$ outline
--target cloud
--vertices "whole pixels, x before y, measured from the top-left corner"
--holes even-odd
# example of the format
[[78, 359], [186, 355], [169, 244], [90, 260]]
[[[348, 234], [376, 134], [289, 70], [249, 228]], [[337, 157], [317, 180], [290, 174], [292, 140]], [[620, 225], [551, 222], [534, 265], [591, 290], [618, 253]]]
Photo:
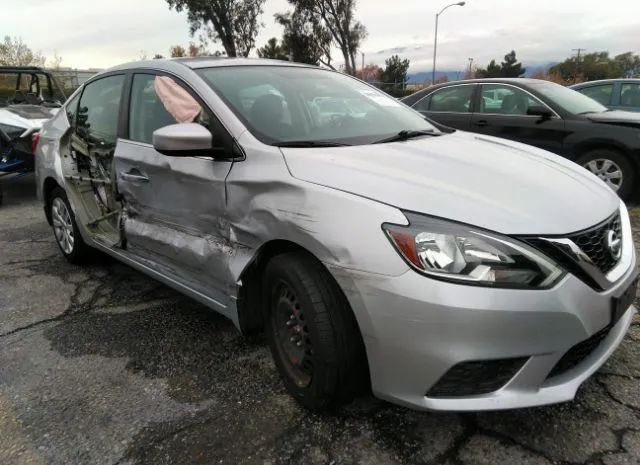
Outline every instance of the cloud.
[[[579, 47], [592, 51], [609, 50], [614, 53], [640, 49], [637, 0], [617, 0], [614, 5], [597, 0], [468, 0], [466, 6], [449, 8], [441, 17], [438, 41], [438, 68], [450, 70], [465, 69], [471, 56], [477, 64], [484, 66], [493, 58], [500, 60], [510, 49], [515, 49], [520, 60], [528, 64], [536, 64], [562, 60], [571, 54], [571, 49]], [[143, 50], [149, 56], [156, 53], [167, 54], [171, 45], [188, 43], [190, 39], [186, 14], [172, 11], [164, 0], [111, 0], [107, 2], [88, 2], [84, 0], [19, 0], [2, 9], [0, 28], [3, 34], [21, 36], [28, 45], [50, 57], [56, 51], [63, 59], [63, 65], [78, 67], [107, 67], [137, 58]], [[448, 1], [420, 0], [359, 0], [356, 17], [366, 25], [369, 34], [363, 46], [366, 62], [380, 64], [393, 53], [411, 59], [411, 72], [429, 70], [432, 64], [434, 15]], [[287, 0], [267, 0], [262, 20], [265, 24], [258, 37], [258, 45], [262, 45], [271, 37], [281, 37], [281, 29], [273, 20], [273, 13], [288, 11]], [[25, 27], [24, 18], [46, 18], [47, 26]]]

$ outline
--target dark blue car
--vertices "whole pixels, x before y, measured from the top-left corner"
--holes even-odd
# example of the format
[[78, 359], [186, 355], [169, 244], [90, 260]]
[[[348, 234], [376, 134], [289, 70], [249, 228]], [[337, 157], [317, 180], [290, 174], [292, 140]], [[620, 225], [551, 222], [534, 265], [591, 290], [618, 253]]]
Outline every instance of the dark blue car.
[[612, 110], [620, 110], [640, 112], [640, 79], [609, 79], [582, 83], [571, 86], [571, 88], [597, 101]]

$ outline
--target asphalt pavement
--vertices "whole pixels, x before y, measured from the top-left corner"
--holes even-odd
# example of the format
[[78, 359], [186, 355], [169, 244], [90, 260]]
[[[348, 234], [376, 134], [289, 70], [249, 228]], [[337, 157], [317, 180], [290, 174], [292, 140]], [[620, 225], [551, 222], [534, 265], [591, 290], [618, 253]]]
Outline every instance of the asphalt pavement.
[[[242, 338], [229, 321], [149, 278], [104, 256], [83, 267], [69, 264], [61, 257], [35, 195], [32, 175], [5, 185], [5, 202], [0, 208], [0, 464], [253, 464], [260, 465], [283, 464], [479, 464], [640, 464], [640, 320], [637, 316], [625, 341], [606, 365], [582, 387], [574, 402], [540, 408], [480, 414], [419, 413], [368, 397], [330, 414], [312, 414], [299, 407], [284, 391], [264, 340]], [[631, 209], [634, 228], [640, 232], [640, 209]]]

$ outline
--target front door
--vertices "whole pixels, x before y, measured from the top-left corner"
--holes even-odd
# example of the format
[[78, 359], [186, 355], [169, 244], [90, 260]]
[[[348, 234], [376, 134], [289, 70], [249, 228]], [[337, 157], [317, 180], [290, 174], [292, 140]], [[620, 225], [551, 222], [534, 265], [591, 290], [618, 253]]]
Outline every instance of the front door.
[[126, 137], [118, 142], [115, 157], [117, 185], [124, 204], [124, 224], [125, 247], [135, 258], [226, 306], [229, 298], [229, 285], [228, 260], [230, 255], [229, 228], [225, 218], [225, 179], [231, 168], [231, 161], [216, 161], [209, 157], [175, 157], [162, 155], [153, 148], [152, 139], [154, 130], [171, 124], [193, 122], [200, 123], [212, 131], [215, 145], [227, 137], [220, 124], [211, 113], [190, 91], [187, 86], [167, 76], [134, 73], [132, 80]]
[[471, 123], [471, 131], [478, 133], [509, 139], [531, 145], [559, 154], [563, 154], [563, 141], [567, 135], [564, 121], [559, 116], [555, 115], [549, 118], [543, 118], [539, 116], [528, 115], [528, 109], [534, 107], [549, 108], [537, 98], [525, 91], [514, 86], [502, 84], [483, 84], [480, 90], [478, 110], [474, 113]]

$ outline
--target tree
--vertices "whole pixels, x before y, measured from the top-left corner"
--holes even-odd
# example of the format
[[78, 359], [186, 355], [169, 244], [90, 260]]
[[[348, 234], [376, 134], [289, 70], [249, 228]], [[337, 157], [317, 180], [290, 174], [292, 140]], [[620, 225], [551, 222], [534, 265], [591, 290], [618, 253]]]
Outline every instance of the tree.
[[614, 57], [614, 60], [620, 69], [624, 77], [632, 77], [640, 75], [640, 55], [634, 55], [633, 52], [627, 52], [622, 54], [621, 54]]
[[5, 66], [44, 66], [46, 59], [38, 52], [34, 52], [23, 42], [21, 38], [14, 37], [13, 39], [9, 36], [5, 36], [4, 42], [0, 43], [0, 65]]
[[504, 56], [504, 60], [499, 66], [494, 59], [490, 62], [486, 69], [480, 68], [476, 70], [476, 76], [483, 78], [512, 77], [519, 77], [525, 74], [526, 69], [522, 67], [522, 64], [517, 61], [516, 52], [512, 50], [512, 51]]
[[204, 42], [197, 44], [192, 41], [188, 44], [187, 53], [189, 57], [209, 56], [210, 54], [206, 47]]
[[265, 0], [166, 0], [171, 8], [175, 8], [178, 12], [186, 10], [192, 36], [196, 31], [201, 30], [213, 41], [220, 41], [228, 57], [242, 56], [246, 57], [255, 46], [255, 42], [259, 29], [262, 25], [259, 21], [259, 17], [262, 13]]
[[293, 61], [317, 66], [321, 64], [333, 69], [331, 52], [332, 42], [332, 37], [330, 32], [312, 15], [306, 11], [296, 7], [293, 12], [283, 13], [279, 13], [275, 15], [276, 22], [283, 26], [282, 49], [290, 56]]
[[395, 86], [400, 85], [404, 87], [407, 81], [407, 74], [410, 64], [410, 59], [402, 59], [397, 55], [393, 55], [393, 56], [385, 60], [385, 68], [382, 74], [383, 81], [388, 84], [394, 83]]
[[274, 59], [279, 60], [288, 60], [289, 58], [282, 46], [278, 42], [277, 38], [275, 37], [268, 40], [267, 44], [263, 47], [258, 49], [257, 53], [260, 58]]
[[175, 45], [170, 47], [170, 56], [173, 58], [185, 57], [187, 56], [187, 52], [183, 46], [179, 45]]
[[365, 26], [354, 18], [356, 0], [288, 0], [299, 12], [307, 14], [313, 24], [322, 25], [329, 33], [333, 42], [340, 50], [343, 56], [345, 73], [355, 75], [357, 53], [367, 33]]
[[620, 62], [610, 58], [607, 51], [584, 54], [579, 61], [577, 56], [568, 57], [565, 61], [550, 68], [550, 73], [559, 75], [566, 83], [624, 77], [624, 72], [619, 63], [625, 61], [623, 57]]
[[163, 59], [164, 57], [163, 55], [159, 54], [155, 54], [153, 57], [153, 59]]
[[57, 51], [54, 51], [54, 55], [52, 59], [51, 60], [46, 62], [47, 67], [54, 70], [59, 70], [61, 67], [62, 61], [62, 57], [58, 55]]
[[367, 82], [372, 83], [377, 83], [383, 80], [383, 69], [377, 65], [373, 64], [370, 64], [359, 70], [356, 73], [356, 77]]

